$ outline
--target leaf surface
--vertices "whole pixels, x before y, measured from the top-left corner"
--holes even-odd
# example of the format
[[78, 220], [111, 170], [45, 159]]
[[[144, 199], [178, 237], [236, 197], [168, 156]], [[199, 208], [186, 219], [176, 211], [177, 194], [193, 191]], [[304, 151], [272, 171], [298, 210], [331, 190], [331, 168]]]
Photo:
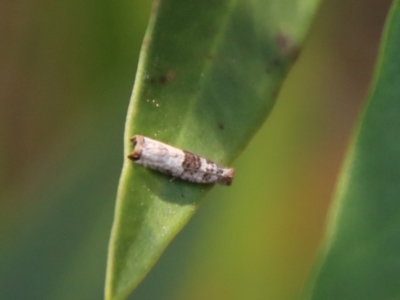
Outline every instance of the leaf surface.
[[[143, 44], [136, 80], [128, 113], [124, 140], [126, 157], [133, 149], [129, 139], [137, 133], [198, 154], [223, 165], [229, 165], [244, 148], [270, 112], [283, 81], [303, 42], [318, 5], [318, 0], [256, 1], [210, 1], [165, 0], [154, 3], [153, 12]], [[195, 211], [202, 197], [211, 187], [177, 180], [172, 181], [169, 177], [133, 164], [130, 160], [125, 159], [118, 191], [114, 223], [110, 242], [106, 289], [106, 300], [124, 299], [147, 273], [168, 244]]]

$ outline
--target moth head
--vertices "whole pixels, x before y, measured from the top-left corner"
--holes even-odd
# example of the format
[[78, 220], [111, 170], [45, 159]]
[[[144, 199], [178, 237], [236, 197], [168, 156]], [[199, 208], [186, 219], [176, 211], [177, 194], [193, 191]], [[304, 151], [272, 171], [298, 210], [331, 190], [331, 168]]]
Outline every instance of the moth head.
[[133, 143], [134, 148], [133, 151], [133, 152], [128, 155], [128, 158], [134, 161], [140, 160], [144, 141], [143, 136], [137, 135], [136, 135], [129, 140]]

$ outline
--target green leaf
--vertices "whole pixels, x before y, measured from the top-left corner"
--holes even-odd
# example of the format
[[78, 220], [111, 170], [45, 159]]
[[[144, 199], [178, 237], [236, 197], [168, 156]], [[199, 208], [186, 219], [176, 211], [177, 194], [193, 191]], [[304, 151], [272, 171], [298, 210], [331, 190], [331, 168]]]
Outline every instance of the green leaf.
[[[128, 112], [125, 135], [125, 157], [133, 150], [129, 140], [134, 134], [141, 134], [206, 157], [224, 165], [229, 165], [244, 148], [270, 112], [282, 83], [303, 42], [320, 0], [300, 0], [210, 1], [163, 0], [154, 4], [152, 17], [144, 40], [133, 94]], [[133, 164], [125, 159], [119, 186], [115, 216], [110, 244], [106, 288], [106, 300], [124, 299], [148, 272], [171, 240], [184, 225], [195, 211], [202, 197], [212, 187], [178, 180], [171, 181], [169, 177]]]
[[400, 294], [400, 129], [400, 2], [395, 0], [388, 18], [381, 48], [379, 61], [368, 102], [342, 173], [323, 250], [313, 277], [310, 282], [307, 298], [316, 299], [398, 299]]

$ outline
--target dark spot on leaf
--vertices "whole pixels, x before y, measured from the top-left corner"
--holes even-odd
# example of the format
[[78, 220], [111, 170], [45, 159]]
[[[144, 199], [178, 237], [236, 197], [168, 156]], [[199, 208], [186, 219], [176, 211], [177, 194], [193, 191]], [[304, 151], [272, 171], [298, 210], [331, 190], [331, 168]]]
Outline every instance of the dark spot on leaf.
[[291, 41], [289, 37], [279, 32], [275, 39], [275, 41], [277, 45], [281, 51], [282, 53], [286, 52], [289, 47], [290, 47]]
[[222, 130], [226, 129], [225, 128], [223, 124], [222, 123], [218, 123], [218, 128]]
[[161, 84], [165, 84], [170, 82], [174, 80], [175, 80], [176, 76], [176, 72], [171, 70], [169, 71], [164, 75], [160, 76], [159, 81]]
[[176, 72], [171, 70], [166, 73], [162, 75], [149, 77], [147, 80], [151, 83], [149, 84], [155, 84], [159, 83], [162, 84], [166, 84], [176, 79]]
[[275, 39], [277, 45], [279, 49], [281, 54], [287, 57], [292, 62], [296, 60], [298, 56], [299, 52], [299, 48], [289, 36], [282, 33], [278, 33]]

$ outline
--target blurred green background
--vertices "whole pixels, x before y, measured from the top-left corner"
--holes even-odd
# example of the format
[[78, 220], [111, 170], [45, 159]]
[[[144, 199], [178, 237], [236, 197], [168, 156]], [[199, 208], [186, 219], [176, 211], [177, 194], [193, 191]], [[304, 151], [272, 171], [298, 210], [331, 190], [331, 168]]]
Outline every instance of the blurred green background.
[[[102, 299], [107, 249], [113, 215], [116, 190], [122, 164], [122, 141], [125, 116], [133, 84], [139, 50], [151, 7], [151, 1], [62, 1], [4, 0], [0, 5], [0, 299]], [[154, 268], [129, 299], [297, 299], [306, 279], [323, 233], [326, 214], [349, 138], [371, 78], [383, 23], [391, 0], [326, 0], [322, 6], [306, 44], [282, 89], [272, 114], [245, 151], [234, 164], [237, 176], [231, 188], [216, 187], [207, 196], [198, 212], [168, 248]]]

